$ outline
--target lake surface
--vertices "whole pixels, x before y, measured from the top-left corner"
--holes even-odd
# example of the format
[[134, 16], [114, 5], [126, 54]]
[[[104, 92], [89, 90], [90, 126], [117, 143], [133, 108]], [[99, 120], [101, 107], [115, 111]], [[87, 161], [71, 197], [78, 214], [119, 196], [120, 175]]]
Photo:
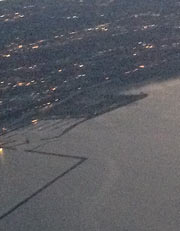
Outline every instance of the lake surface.
[[125, 99], [121, 95], [121, 88], [137, 83], [151, 81], [159, 81], [178, 76], [180, 69], [180, 2], [176, 0], [172, 1], [142, 0], [81, 0], [77, 1], [69, 0], [43, 0], [39, 1], [31, 0], [0, 1], [0, 126], [1, 132], [31, 123], [36, 123], [39, 119], [74, 118], [89, 118], [121, 106], [120, 101]]

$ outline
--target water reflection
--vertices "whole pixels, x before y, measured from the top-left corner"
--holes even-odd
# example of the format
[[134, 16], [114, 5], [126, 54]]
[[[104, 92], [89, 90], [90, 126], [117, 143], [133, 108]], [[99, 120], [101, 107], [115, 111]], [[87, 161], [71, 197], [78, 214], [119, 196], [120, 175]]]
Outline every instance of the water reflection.
[[[120, 98], [113, 96], [111, 92], [105, 91], [104, 84], [109, 83], [109, 88], [114, 87], [114, 82], [120, 89], [125, 85], [150, 79], [168, 78], [179, 73], [180, 28], [179, 1], [165, 1], [161, 4], [154, 0], [148, 2], [144, 0], [135, 1], [110, 1], [106, 0], [84, 1], [43, 1], [30, 4], [27, 0], [9, 3], [1, 1], [0, 20], [0, 127], [2, 133], [18, 124], [22, 124], [28, 119], [29, 123], [36, 124], [37, 119], [46, 117], [57, 109], [66, 102], [70, 104], [63, 109], [63, 116], [69, 116], [69, 112], [74, 110], [74, 101], [69, 99], [78, 95], [79, 102], [83, 102], [86, 109], [91, 111], [90, 107], [97, 105], [97, 92], [88, 90], [97, 85], [102, 86], [97, 90], [101, 93], [99, 102], [105, 102], [109, 96], [120, 101]], [[98, 102], [98, 110], [104, 110], [102, 105]], [[86, 99], [89, 94], [90, 102]], [[77, 102], [75, 107], [80, 108]], [[108, 103], [108, 107], [113, 106]], [[72, 112], [70, 116], [74, 116]]]

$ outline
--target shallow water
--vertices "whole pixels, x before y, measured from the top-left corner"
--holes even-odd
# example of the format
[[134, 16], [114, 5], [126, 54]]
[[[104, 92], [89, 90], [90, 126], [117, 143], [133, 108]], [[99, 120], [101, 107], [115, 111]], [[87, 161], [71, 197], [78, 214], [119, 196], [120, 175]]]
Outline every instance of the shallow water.
[[129, 1], [109, 0], [90, 0], [70, 1], [46, 0], [42, 1], [28, 0], [0, 1], [0, 129], [4, 132], [9, 129], [35, 122], [39, 119], [79, 117], [88, 118], [108, 111], [121, 105], [121, 89], [128, 84], [132, 84], [148, 80], [157, 81], [178, 76], [180, 69], [180, 5], [178, 1], [134, 0]]

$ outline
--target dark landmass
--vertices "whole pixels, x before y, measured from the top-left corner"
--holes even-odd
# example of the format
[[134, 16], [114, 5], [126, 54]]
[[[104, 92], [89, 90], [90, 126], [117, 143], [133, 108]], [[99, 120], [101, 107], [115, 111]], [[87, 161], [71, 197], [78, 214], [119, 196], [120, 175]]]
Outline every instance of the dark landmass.
[[127, 99], [127, 103], [143, 98], [142, 95], [125, 97], [121, 92], [122, 88], [135, 83], [150, 81], [159, 81], [178, 76], [180, 71], [180, 5], [178, 1], [136, 0], [82, 0], [78, 1], [68, 0], [23, 0], [0, 1], [0, 127], [2, 131], [27, 124], [36, 119], [80, 117], [90, 118], [121, 106]]

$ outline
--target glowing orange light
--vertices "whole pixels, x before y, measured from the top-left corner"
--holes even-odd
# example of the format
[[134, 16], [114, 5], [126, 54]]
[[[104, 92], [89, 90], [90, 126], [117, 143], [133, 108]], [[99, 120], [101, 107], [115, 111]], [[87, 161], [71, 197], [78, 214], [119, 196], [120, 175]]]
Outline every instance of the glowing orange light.
[[23, 84], [25, 83], [20, 82], [16, 85], [21, 86], [25, 85]]
[[34, 120], [32, 120], [32, 122], [34, 125], [38, 123], [38, 120], [36, 119]]
[[11, 56], [10, 54], [6, 54], [2, 56], [5, 57], [7, 58]]
[[4, 154], [3, 153], [3, 148], [0, 148], [0, 155]]
[[35, 46], [33, 46], [32, 49], [38, 49], [40, 47], [37, 45]]
[[138, 67], [142, 69], [146, 67], [144, 65], [140, 65], [140, 66]]

